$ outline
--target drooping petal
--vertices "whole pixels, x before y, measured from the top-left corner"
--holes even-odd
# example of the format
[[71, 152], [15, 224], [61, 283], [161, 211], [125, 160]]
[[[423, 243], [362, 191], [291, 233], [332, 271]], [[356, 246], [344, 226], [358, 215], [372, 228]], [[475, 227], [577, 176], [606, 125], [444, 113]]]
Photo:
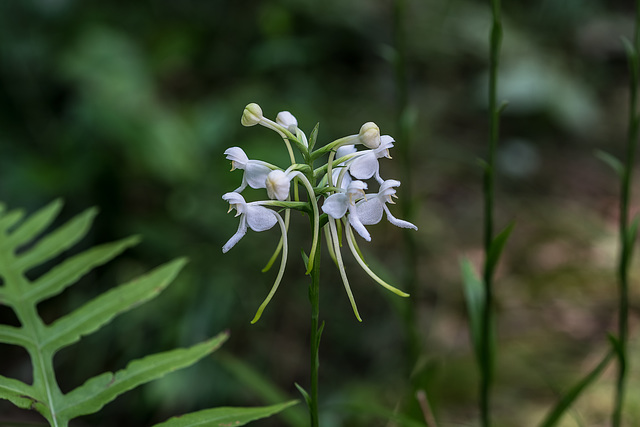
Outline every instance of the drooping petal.
[[246, 214], [246, 220], [249, 227], [254, 231], [259, 232], [267, 230], [273, 227], [277, 222], [276, 213], [266, 207], [248, 204]]
[[356, 317], [358, 321], [363, 322], [359, 314], [353, 294], [350, 287], [344, 266], [340, 250], [339, 240], [334, 219], [329, 219], [328, 223], [330, 228], [331, 238], [331, 242], [333, 245], [339, 270], [343, 283], [344, 287], [349, 299], [353, 310]]
[[348, 245], [354, 257], [363, 270], [373, 279], [382, 286], [392, 292], [400, 296], [404, 297], [408, 297], [410, 295], [390, 285], [383, 280], [374, 273], [367, 265], [362, 258], [357, 248], [353, 235], [352, 231], [347, 227], [346, 234]]
[[282, 219], [277, 213], [273, 212], [273, 214], [280, 226], [282, 235], [281, 237], [281, 241], [283, 245], [281, 263], [276, 279], [268, 295], [260, 306], [251, 322], [253, 324], [258, 321], [266, 307], [274, 295], [278, 288], [283, 276], [286, 264], [288, 253], [287, 233], [285, 224]]
[[369, 233], [360, 220], [358, 216], [356, 208], [349, 209], [349, 222], [358, 233], [367, 241], [371, 242], [371, 237]]
[[244, 178], [249, 185], [250, 186], [255, 189], [265, 188], [266, 184], [265, 184], [267, 175], [271, 172], [271, 169], [260, 162], [255, 160], [249, 160], [246, 165], [245, 170]]
[[342, 218], [346, 213], [349, 206], [349, 202], [348, 198], [345, 194], [341, 193], [336, 193], [326, 198], [322, 207], [323, 212], [327, 213], [330, 217], [337, 219]]
[[353, 160], [350, 164], [349, 171], [355, 178], [360, 179], [368, 179], [374, 176], [379, 168], [378, 160], [375, 153], [372, 151], [370, 151], [365, 154], [361, 155]]
[[387, 206], [383, 204], [383, 208], [386, 213], [388, 219], [390, 223], [396, 226], [403, 228], [407, 228], [416, 230], [419, 228], [413, 224], [407, 221], [395, 218], [390, 212]]
[[360, 219], [361, 223], [365, 225], [369, 225], [378, 224], [382, 218], [383, 214], [384, 203], [380, 199], [380, 198], [375, 195], [366, 199], [357, 204], [356, 209], [358, 218]]
[[232, 170], [236, 168], [241, 169], [245, 169], [245, 166], [249, 160], [245, 152], [239, 147], [232, 147], [227, 149], [224, 153], [227, 159], [232, 161]]
[[240, 223], [237, 231], [226, 243], [222, 249], [223, 253], [226, 253], [246, 234], [247, 230], [246, 218], [243, 214], [240, 218]]

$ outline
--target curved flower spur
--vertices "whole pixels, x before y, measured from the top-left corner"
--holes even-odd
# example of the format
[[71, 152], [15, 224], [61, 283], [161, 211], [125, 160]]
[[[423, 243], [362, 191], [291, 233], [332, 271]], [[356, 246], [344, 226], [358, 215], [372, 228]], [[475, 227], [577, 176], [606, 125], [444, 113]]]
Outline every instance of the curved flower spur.
[[[281, 239], [271, 259], [263, 271], [267, 271], [281, 252], [280, 268], [274, 284], [251, 322], [257, 321], [277, 290], [283, 276], [288, 254], [287, 234], [291, 209], [309, 214], [312, 231], [312, 245], [307, 260], [307, 274], [310, 274], [316, 262], [315, 256], [321, 236], [320, 227], [324, 228], [328, 251], [338, 268], [356, 318], [361, 321], [353, 295], [350, 288], [340, 250], [343, 230], [350, 250], [363, 270], [382, 286], [398, 295], [405, 297], [409, 295], [388, 284], [371, 271], [362, 257], [352, 232], [351, 226], [367, 241], [371, 241], [371, 237], [365, 225], [377, 224], [385, 213], [388, 220], [396, 226], [418, 230], [414, 224], [394, 217], [387, 206], [392, 200], [400, 183], [396, 180], [385, 180], [380, 177], [379, 159], [390, 158], [389, 149], [393, 147], [394, 139], [387, 135], [381, 136], [378, 126], [371, 122], [365, 123], [358, 134], [347, 136], [334, 141], [314, 151], [318, 127], [315, 127], [309, 138], [301, 131], [296, 118], [289, 112], [279, 112], [275, 122], [263, 116], [262, 109], [254, 103], [246, 106], [240, 122], [246, 127], [260, 125], [279, 133], [290, 156], [290, 165], [285, 169], [260, 160], [251, 160], [240, 147], [231, 147], [224, 153], [232, 163], [232, 170], [239, 169], [243, 170], [241, 186], [232, 192], [226, 193], [222, 198], [230, 203], [229, 211], [235, 209], [240, 219], [238, 230], [222, 248], [226, 254], [246, 233], [248, 228], [258, 232], [270, 229], [278, 223], [281, 230]], [[268, 199], [248, 203], [240, 193], [248, 186], [257, 189], [266, 189]], [[365, 194], [368, 187], [366, 180], [370, 180], [379, 185], [379, 193]], [[324, 165], [314, 168], [314, 163], [327, 153], [329, 158]], [[299, 194], [299, 184], [307, 194], [307, 201], [301, 201]], [[297, 148], [303, 163], [298, 163], [292, 147]], [[318, 204], [323, 197], [322, 216]], [[279, 213], [282, 209], [286, 215], [284, 221]], [[365, 149], [357, 150], [357, 145], [364, 145]], [[292, 183], [294, 188], [292, 201], [291, 192]]]

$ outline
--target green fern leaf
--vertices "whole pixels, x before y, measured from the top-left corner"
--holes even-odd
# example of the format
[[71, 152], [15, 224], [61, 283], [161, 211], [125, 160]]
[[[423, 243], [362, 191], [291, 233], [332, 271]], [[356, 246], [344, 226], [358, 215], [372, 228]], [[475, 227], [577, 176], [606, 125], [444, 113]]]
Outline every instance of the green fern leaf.
[[94, 268], [107, 262], [140, 240], [136, 236], [91, 248], [62, 262], [34, 281], [28, 280], [27, 271], [54, 258], [80, 241], [89, 231], [97, 210], [89, 209], [51, 232], [38, 238], [54, 221], [63, 206], [58, 199], [23, 221], [24, 212], [20, 210], [6, 211], [6, 206], [0, 205], [0, 304], [12, 307], [20, 321], [20, 327], [0, 325], [0, 343], [22, 346], [29, 354], [33, 367], [33, 385], [26, 384], [16, 379], [0, 376], [0, 398], [8, 400], [17, 406], [37, 410], [55, 427], [67, 426], [71, 418], [97, 411], [121, 394], [139, 385], [191, 364], [217, 349], [228, 338], [226, 333], [187, 349], [178, 349], [146, 357], [132, 362], [124, 369], [115, 373], [106, 373], [89, 380], [82, 386], [66, 394], [62, 393], [57, 384], [53, 368], [53, 358], [56, 352], [104, 326], [116, 316], [155, 297], [171, 283], [185, 263], [185, 259], [178, 259], [156, 268], [146, 275], [108, 291], [49, 325], [44, 324], [37, 311], [36, 304], [61, 292]]
[[268, 417], [289, 407], [299, 402], [294, 400], [289, 402], [263, 407], [244, 408], [236, 407], [222, 407], [204, 410], [185, 415], [172, 418], [165, 422], [156, 425], [153, 427], [198, 427], [241, 426], [258, 419]]
[[115, 373], [108, 372], [90, 379], [81, 386], [70, 392], [66, 397], [65, 407], [60, 408], [60, 414], [70, 419], [78, 416], [97, 412], [107, 403], [111, 401], [124, 392], [157, 378], [177, 369], [188, 366], [217, 349], [228, 339], [228, 333], [222, 333], [218, 336], [187, 349], [177, 349], [149, 356], [142, 359], [130, 362], [126, 368]]

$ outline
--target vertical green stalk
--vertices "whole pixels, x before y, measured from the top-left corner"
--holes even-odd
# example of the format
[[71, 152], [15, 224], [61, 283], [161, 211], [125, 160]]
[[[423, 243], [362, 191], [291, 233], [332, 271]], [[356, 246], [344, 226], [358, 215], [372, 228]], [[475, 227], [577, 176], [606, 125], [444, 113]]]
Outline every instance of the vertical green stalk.
[[480, 354], [480, 400], [481, 426], [486, 427], [491, 426], [490, 401], [494, 367], [492, 349], [492, 327], [494, 320], [493, 269], [490, 265], [492, 262], [490, 254], [494, 240], [494, 217], [495, 161], [499, 131], [499, 120], [500, 110], [497, 104], [497, 75], [502, 35], [500, 0], [491, 0], [493, 20], [490, 37], [489, 76], [489, 148], [488, 159], [484, 175], [484, 239], [485, 261], [483, 277], [484, 281], [484, 292], [485, 296], [481, 321]]
[[311, 349], [310, 360], [311, 378], [309, 406], [310, 418], [310, 423], [311, 427], [319, 427], [318, 406], [318, 382], [319, 360], [319, 348], [322, 331], [322, 327], [319, 326], [319, 295], [320, 273], [320, 263], [321, 245], [317, 245], [313, 266], [310, 273], [311, 279], [311, 284], [309, 288], [309, 297], [311, 305], [311, 330], [310, 343]]
[[[311, 278], [311, 283], [309, 289], [309, 297], [311, 308], [310, 357], [310, 395], [307, 399], [309, 410], [311, 427], [319, 427], [318, 400], [319, 349], [322, 331], [324, 324], [319, 326], [319, 308], [320, 276], [320, 269], [322, 238], [316, 228], [316, 226], [319, 220], [317, 208], [314, 209], [310, 223], [315, 235], [314, 238], [317, 242], [316, 246], [312, 249], [315, 252], [310, 254], [309, 262], [314, 263], [306, 268]], [[305, 157], [309, 166], [309, 171], [306, 176], [312, 189], [316, 184], [313, 169], [313, 159], [308, 153]], [[308, 195], [311, 204], [316, 202], [310, 199], [316, 197], [311, 191]]]
[[638, 107], [637, 103], [638, 81], [638, 57], [640, 49], [640, 36], [639, 32], [640, 20], [640, 1], [636, 1], [636, 21], [634, 38], [631, 45], [627, 47], [630, 65], [630, 96], [628, 134], [626, 158], [621, 181], [620, 212], [620, 222], [619, 226], [620, 238], [620, 250], [618, 271], [619, 293], [619, 315], [617, 347], [618, 368], [612, 419], [612, 426], [617, 427], [621, 425], [627, 373], [628, 331], [628, 312], [629, 274], [628, 270], [636, 231], [635, 227], [630, 227], [629, 220], [629, 204], [632, 176], [638, 137]]
[[[403, 175], [402, 180], [406, 194], [412, 195], [413, 186], [411, 170], [411, 125], [409, 105], [409, 94], [407, 76], [407, 62], [405, 24], [406, 14], [406, 0], [394, 0], [394, 40], [395, 52], [394, 63], [396, 94], [396, 143], [399, 157], [402, 164]], [[408, 366], [411, 370], [420, 355], [420, 341], [418, 332], [416, 328], [416, 315], [415, 298], [407, 302], [404, 312], [404, 319], [408, 350]], [[404, 231], [403, 235], [405, 274], [404, 281], [406, 292], [414, 296], [416, 289], [416, 273], [417, 259], [416, 240], [413, 233]], [[400, 207], [404, 218], [410, 221], [414, 208], [414, 202], [410, 196], [402, 199]]]

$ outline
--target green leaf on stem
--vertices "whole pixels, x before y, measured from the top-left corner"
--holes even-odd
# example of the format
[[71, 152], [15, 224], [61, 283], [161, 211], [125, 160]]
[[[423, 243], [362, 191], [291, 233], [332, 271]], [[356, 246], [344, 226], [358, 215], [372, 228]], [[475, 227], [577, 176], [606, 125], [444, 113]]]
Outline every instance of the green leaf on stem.
[[275, 405], [263, 407], [251, 407], [247, 408], [237, 407], [222, 407], [204, 410], [180, 416], [174, 417], [165, 422], [156, 425], [153, 427], [200, 427], [241, 426], [253, 421], [269, 417], [288, 408], [289, 407], [299, 402], [295, 400]]
[[602, 161], [610, 167], [616, 173], [618, 177], [622, 177], [624, 173], [624, 166], [620, 160], [614, 156], [602, 150], [596, 150], [594, 153], [596, 157]]
[[303, 261], [305, 269], [309, 270], [308, 269], [309, 257], [304, 250], [305, 249], [301, 249], [301, 254]]
[[313, 150], [314, 145], [315, 146], [317, 139], [319, 128], [319, 122], [318, 122], [313, 129], [310, 135], [308, 143], [309, 143], [309, 151]]
[[482, 280], [478, 276], [472, 263], [468, 258], [464, 257], [460, 261], [463, 283], [463, 289], [467, 306], [469, 321], [469, 328], [474, 351], [476, 358], [480, 358], [482, 322], [482, 316], [485, 297], [485, 293]]
[[632, 42], [623, 36], [621, 39], [627, 58], [629, 62], [630, 69], [630, 73], [633, 78], [638, 75], [639, 62], [638, 53]]
[[297, 383], [294, 383], [295, 386], [301, 394], [305, 400], [306, 403], [310, 408], [311, 404], [311, 400], [309, 395], [307, 391], [301, 386]]
[[614, 354], [614, 350], [610, 350], [597, 366], [575, 385], [562, 397], [545, 418], [539, 427], [551, 427], [556, 425], [564, 414], [587, 387], [597, 379], [607, 366]]
[[500, 256], [509, 237], [516, 223], [512, 222], [492, 240], [487, 256], [485, 264], [485, 274], [490, 277], [492, 277], [496, 266], [499, 260]]

